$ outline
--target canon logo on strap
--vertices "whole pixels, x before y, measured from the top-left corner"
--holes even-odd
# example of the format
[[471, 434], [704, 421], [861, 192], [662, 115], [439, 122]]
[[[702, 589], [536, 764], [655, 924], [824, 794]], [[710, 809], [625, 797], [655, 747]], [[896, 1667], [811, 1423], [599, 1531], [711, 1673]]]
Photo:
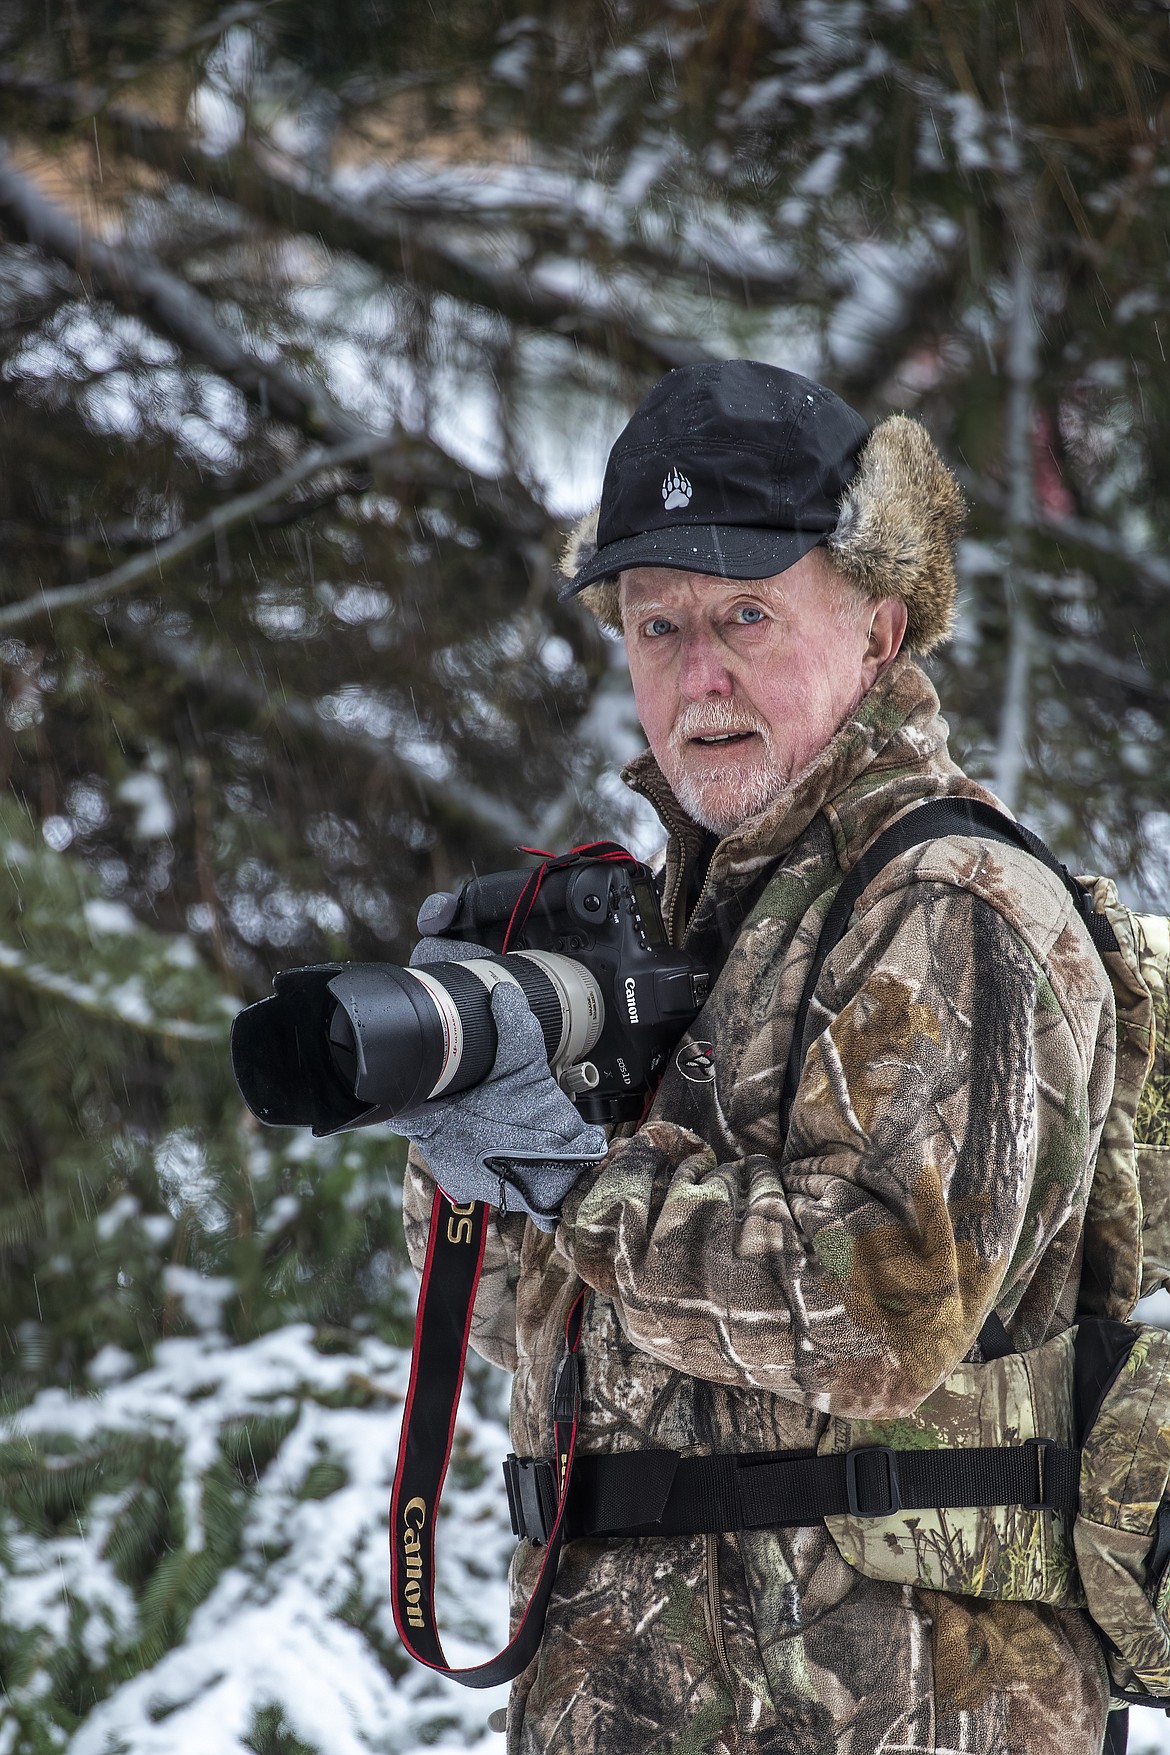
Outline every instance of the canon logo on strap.
[[423, 1613], [423, 1570], [421, 1532], [426, 1522], [427, 1507], [423, 1497], [415, 1496], [408, 1501], [403, 1512], [403, 1533], [404, 1569], [406, 1580], [403, 1590], [407, 1619], [410, 1625], [421, 1629], [425, 1625]]

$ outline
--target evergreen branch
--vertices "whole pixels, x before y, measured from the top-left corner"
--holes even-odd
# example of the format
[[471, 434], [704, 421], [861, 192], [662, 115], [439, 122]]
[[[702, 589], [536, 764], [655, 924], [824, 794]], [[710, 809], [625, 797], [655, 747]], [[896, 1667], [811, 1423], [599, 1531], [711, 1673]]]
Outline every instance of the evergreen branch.
[[274, 730], [292, 732], [342, 751], [349, 760], [358, 755], [383, 772], [392, 771], [399, 781], [413, 790], [430, 817], [451, 827], [470, 824], [491, 844], [510, 849], [533, 838], [533, 825], [502, 797], [455, 777], [437, 777], [388, 742], [365, 732], [354, 731], [321, 716], [309, 702], [275, 695], [271, 684], [255, 680], [242, 665], [233, 665], [222, 652], [206, 657], [190, 640], [160, 636], [126, 620], [121, 625], [124, 635], [146, 648], [153, 658], [208, 695], [241, 704]]
[[[1075, 549], [1079, 548], [1106, 559], [1120, 563], [1158, 595], [1170, 588], [1170, 562], [1151, 552], [1139, 549], [1115, 531], [1095, 521], [1072, 517], [1058, 517], [1033, 506], [1030, 519], [1031, 528], [1038, 534]], [[998, 513], [1003, 513], [1007, 506], [1007, 496], [999, 486], [959, 466], [956, 472], [966, 492], [977, 502]]]
[[[227, 200], [280, 229], [292, 228], [319, 238], [329, 249], [353, 255], [391, 277], [421, 280], [438, 292], [488, 308], [514, 324], [545, 329], [608, 355], [616, 335], [624, 340], [632, 363], [655, 373], [712, 357], [701, 344], [656, 332], [615, 302], [591, 305], [518, 269], [492, 263], [460, 247], [448, 233], [427, 225], [427, 218], [484, 221], [478, 208], [446, 201], [421, 203], [382, 191], [377, 209], [348, 201], [320, 183], [310, 181], [292, 161], [281, 157], [282, 171], [274, 169], [252, 150], [212, 156], [183, 132], [128, 111], [105, 110], [101, 130], [115, 148], [206, 194]], [[0, 68], [0, 87], [37, 103], [51, 115], [77, 122], [100, 109], [102, 95], [78, 83], [48, 82]], [[737, 298], [797, 296], [797, 271], [737, 271], [704, 256], [693, 268]], [[578, 213], [562, 214], [538, 202], [536, 214], [545, 233], [569, 249], [570, 235], [593, 230]], [[643, 245], [636, 252], [655, 273], [687, 272], [687, 265]], [[354, 427], [339, 410], [332, 410], [332, 432], [318, 412], [310, 431], [329, 438]], [[519, 203], [491, 214], [496, 224], [526, 226], [534, 216]], [[219, 361], [208, 360], [255, 400], [250, 390]], [[285, 418], [298, 419], [282, 410], [270, 387], [266, 406]], [[86, 272], [97, 282], [91, 244], [85, 251]], [[188, 347], [177, 328], [159, 324], [164, 333]], [[54, 250], [76, 268], [78, 250]], [[160, 263], [150, 262], [149, 279], [168, 275]], [[5, 220], [2, 166], [0, 162], [0, 223]], [[147, 273], [135, 275], [144, 306]], [[188, 298], [198, 299], [177, 275], [174, 284]]]
[[1093, 521], [1074, 518], [1059, 518], [1042, 513], [1035, 518], [1036, 527], [1042, 532], [1062, 541], [1082, 546], [1094, 552], [1123, 562], [1149, 585], [1160, 592], [1170, 588], [1170, 563], [1155, 554], [1138, 549], [1114, 531]]
[[30, 960], [23, 952], [0, 942], [0, 974], [32, 991], [64, 999], [78, 1009], [134, 1029], [144, 1034], [185, 1042], [219, 1043], [224, 1040], [227, 1026], [204, 1025], [181, 1019], [158, 1018], [151, 1015], [141, 989], [127, 985], [102, 989], [71, 974], [62, 974]]
[[1129, 67], [1138, 67], [1162, 73], [1170, 73], [1170, 63], [1144, 44], [1139, 44], [1116, 23], [1112, 8], [1105, 10], [1094, 0], [1071, 0], [1071, 4], [1082, 16], [1088, 25], [1104, 39], [1115, 60], [1119, 59]]
[[1164, 706], [1170, 702], [1170, 688], [1160, 684], [1140, 662], [1123, 660], [1103, 651], [1098, 643], [1080, 638], [1054, 638], [1050, 636], [1040, 636], [1045, 649], [1057, 664], [1089, 669], [1104, 677], [1121, 684], [1129, 690]]
[[[1081, 547], [1098, 556], [1120, 563], [1160, 596], [1170, 585], [1170, 563], [1136, 549], [1117, 533], [1090, 521], [1074, 518], [1060, 518], [1044, 512], [1033, 503], [1027, 525], [1038, 536], [1050, 539], [1063, 549]], [[1170, 700], [1170, 689], [1139, 661], [1123, 659], [1102, 649], [1100, 643], [1076, 636], [1047, 634], [1034, 626], [1031, 631], [1038, 650], [1059, 664], [1086, 668], [1144, 697], [1163, 703]], [[1008, 498], [1003, 490], [961, 468], [956, 470], [969, 497], [997, 512], [1005, 512]]]
[[[700, 343], [657, 333], [616, 302], [592, 303], [537, 280], [527, 271], [491, 261], [460, 246], [456, 238], [412, 214], [410, 204], [381, 192], [377, 203], [351, 203], [283, 157], [279, 173], [254, 150], [212, 156], [183, 133], [126, 113], [106, 113], [102, 122], [118, 148], [204, 193], [235, 202], [249, 213], [281, 229], [292, 228], [319, 238], [328, 249], [353, 255], [393, 279], [405, 279], [494, 312], [510, 323], [549, 331], [608, 356], [616, 338], [623, 341], [633, 364], [656, 373], [712, 357]], [[466, 205], [446, 218], [483, 223], [484, 214]], [[492, 214], [496, 224], [523, 223], [522, 215]], [[772, 297], [786, 289], [772, 285]]]
[[965, 296], [965, 240], [940, 253], [932, 265], [915, 273], [900, 305], [889, 317], [872, 325], [866, 336], [864, 346], [852, 361], [836, 362], [833, 376], [837, 392], [846, 399], [863, 405], [880, 392], [882, 386], [896, 379], [906, 360], [955, 323], [954, 304]]
[[307, 452], [279, 476], [224, 504], [162, 542], [144, 550], [99, 578], [42, 592], [37, 596], [0, 607], [0, 631], [23, 626], [59, 611], [89, 607], [120, 594], [148, 578], [160, 577], [168, 568], [218, 534], [250, 518], [281, 499], [300, 482], [322, 470], [341, 466], [391, 447], [393, 438], [370, 435], [328, 449], [320, 448]]
[[33, 179], [20, 172], [0, 140], [0, 226], [12, 241], [30, 243], [69, 266], [95, 295], [110, 299], [118, 308], [143, 318], [158, 332], [235, 385], [262, 412], [295, 425], [309, 435], [333, 445], [358, 437], [361, 424], [314, 384], [280, 365], [259, 360], [238, 342], [218, 320], [211, 305], [181, 277], [164, 267], [154, 256], [122, 243], [115, 247], [88, 233], [70, 213], [44, 195]]
[[[267, 143], [253, 142], [230, 153], [211, 155], [182, 131], [133, 112], [108, 108], [101, 117], [103, 135], [114, 148], [204, 192], [237, 203], [282, 228], [292, 225], [385, 270], [389, 248], [392, 271], [401, 273], [403, 229], [412, 225], [416, 232], [407, 250], [412, 268], [419, 267], [418, 246], [438, 251], [452, 272], [474, 274], [485, 290], [510, 288], [516, 308], [500, 313], [570, 334], [574, 321], [588, 316], [577, 301], [546, 286], [537, 292], [525, 277], [512, 271], [487, 269], [428, 226], [461, 221], [522, 230], [534, 249], [567, 253], [595, 262], [615, 255], [624, 264], [662, 275], [702, 276], [709, 288], [744, 303], [757, 299], [804, 299], [816, 296], [808, 275], [796, 262], [730, 262], [705, 235], [700, 219], [684, 238], [673, 229], [662, 231], [668, 247], [658, 248], [646, 234], [631, 236], [590, 213], [600, 186], [568, 172], [549, 171], [528, 189], [495, 194], [463, 166], [447, 167], [441, 179], [429, 174], [426, 188], [410, 185], [416, 162], [399, 163], [361, 206], [306, 172], [296, 160]], [[648, 342], [655, 350], [671, 345], [671, 337], [651, 334]], [[533, 311], [533, 298], [543, 300], [544, 310]], [[0, 68], [0, 90], [7, 78]]]

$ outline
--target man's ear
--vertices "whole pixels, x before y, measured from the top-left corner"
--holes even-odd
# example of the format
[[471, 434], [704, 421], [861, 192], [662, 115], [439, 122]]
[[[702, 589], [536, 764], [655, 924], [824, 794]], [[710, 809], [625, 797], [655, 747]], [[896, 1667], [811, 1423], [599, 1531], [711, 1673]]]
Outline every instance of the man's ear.
[[906, 632], [908, 620], [907, 606], [897, 598], [882, 598], [873, 607], [868, 640], [863, 660], [863, 682], [865, 689], [869, 689], [901, 649]]

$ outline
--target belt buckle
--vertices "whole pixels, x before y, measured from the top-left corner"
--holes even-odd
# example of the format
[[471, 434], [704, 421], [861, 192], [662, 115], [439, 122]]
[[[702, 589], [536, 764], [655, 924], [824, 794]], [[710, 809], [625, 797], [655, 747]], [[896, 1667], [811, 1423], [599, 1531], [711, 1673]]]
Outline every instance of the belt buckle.
[[[890, 1446], [871, 1446], [845, 1452], [845, 1474], [848, 1509], [851, 1514], [869, 1517], [890, 1515], [902, 1509], [896, 1454]], [[858, 1497], [857, 1466], [859, 1457], [885, 1457], [886, 1466], [888, 1503], [875, 1506], [862, 1506]]]
[[503, 1464], [512, 1530], [517, 1537], [528, 1540], [536, 1547], [546, 1546], [556, 1520], [557, 1496], [552, 1464], [545, 1458], [520, 1457], [510, 1452]]

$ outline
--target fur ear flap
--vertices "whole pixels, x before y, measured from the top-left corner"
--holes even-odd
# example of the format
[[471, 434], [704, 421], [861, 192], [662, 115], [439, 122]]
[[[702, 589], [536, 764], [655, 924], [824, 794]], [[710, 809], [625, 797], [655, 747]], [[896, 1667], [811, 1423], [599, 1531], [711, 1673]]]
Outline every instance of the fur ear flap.
[[895, 414], [875, 427], [860, 455], [858, 468], [842, 499], [838, 524], [827, 540], [827, 549], [848, 581], [869, 598], [899, 598], [908, 608], [907, 647], [924, 654], [950, 636], [956, 590], [954, 550], [965, 520], [966, 506], [958, 483], [920, 422]]
[[600, 503], [580, 518], [572, 528], [565, 540], [560, 561], [560, 572], [565, 579], [571, 581], [597, 552], [597, 537]]
[[[559, 569], [566, 580], [572, 580], [597, 552], [597, 531], [600, 506], [598, 505], [579, 519], [566, 538]], [[583, 589], [579, 595], [582, 602], [592, 613], [601, 625], [617, 633], [622, 633], [619, 599], [619, 585], [616, 577], [606, 577]]]

